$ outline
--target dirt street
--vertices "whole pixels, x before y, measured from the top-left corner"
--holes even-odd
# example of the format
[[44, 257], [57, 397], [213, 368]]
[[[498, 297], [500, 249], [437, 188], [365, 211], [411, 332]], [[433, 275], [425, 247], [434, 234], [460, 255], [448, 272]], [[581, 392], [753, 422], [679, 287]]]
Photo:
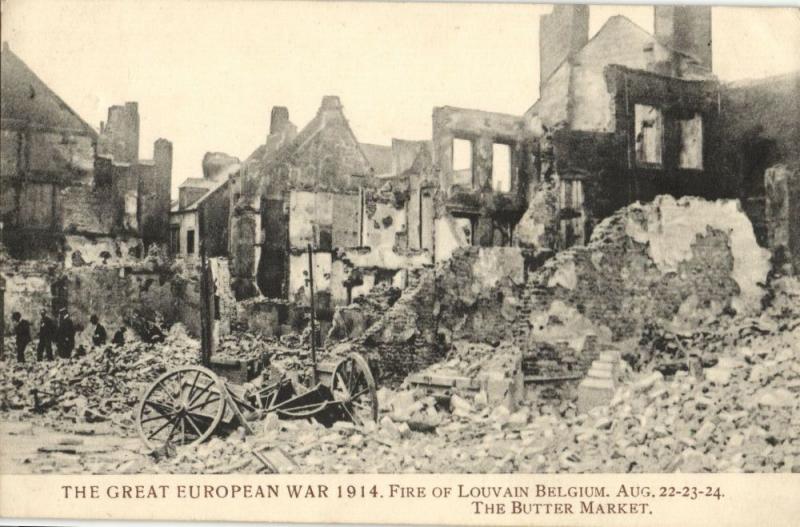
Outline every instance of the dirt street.
[[142, 458], [140, 441], [135, 437], [122, 437], [118, 431], [103, 423], [87, 426], [75, 427], [73, 431], [56, 431], [49, 427], [41, 424], [8, 420], [1, 420], [0, 425], [0, 474], [45, 474], [49, 473], [66, 474], [90, 473], [95, 474], [119, 473], [114, 468], [133, 460]]

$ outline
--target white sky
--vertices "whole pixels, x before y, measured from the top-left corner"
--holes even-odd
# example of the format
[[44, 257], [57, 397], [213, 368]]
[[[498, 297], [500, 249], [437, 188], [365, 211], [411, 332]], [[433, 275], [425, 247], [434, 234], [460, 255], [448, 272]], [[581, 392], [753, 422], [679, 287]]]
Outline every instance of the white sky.
[[[141, 123], [140, 158], [151, 158], [153, 140], [162, 136], [174, 142], [173, 191], [185, 178], [201, 176], [201, 158], [206, 151], [223, 151], [243, 159], [265, 140], [272, 105], [288, 106], [292, 121], [301, 129], [314, 115], [324, 94], [340, 95], [350, 123], [360, 141], [390, 145], [391, 138], [430, 139], [432, 107], [450, 105], [521, 114], [535, 101], [538, 91], [538, 20], [551, 6], [516, 4], [357, 3], [152, 0], [82, 1], [66, 0], [2, 0], [2, 38], [34, 71], [91, 125], [98, 127], [109, 105], [138, 100]], [[712, 13], [714, 71], [723, 80], [756, 78], [800, 69], [800, 11], [796, 9], [714, 8]], [[651, 33], [653, 28], [652, 6], [608, 6], [591, 6], [590, 36], [612, 15], [624, 14]]]

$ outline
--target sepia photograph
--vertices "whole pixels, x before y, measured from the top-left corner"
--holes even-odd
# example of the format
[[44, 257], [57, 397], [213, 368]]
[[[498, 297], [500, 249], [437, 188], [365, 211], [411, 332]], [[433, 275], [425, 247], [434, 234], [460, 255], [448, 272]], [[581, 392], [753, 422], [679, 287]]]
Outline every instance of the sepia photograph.
[[[800, 463], [800, 12], [797, 8], [510, 3], [2, 0], [0, 193], [0, 475], [599, 474], [799, 473]], [[466, 484], [453, 486], [460, 498], [523, 497], [511, 486], [501, 491]], [[548, 496], [607, 498], [604, 487], [560, 487]], [[203, 487], [186, 478], [181, 498], [232, 491], [228, 486]], [[120, 486], [104, 491], [113, 500], [140, 491]], [[269, 498], [268, 478], [248, 491]], [[386, 486], [386, 495], [408, 497], [406, 488]], [[705, 490], [709, 499], [725, 493], [715, 486]]]

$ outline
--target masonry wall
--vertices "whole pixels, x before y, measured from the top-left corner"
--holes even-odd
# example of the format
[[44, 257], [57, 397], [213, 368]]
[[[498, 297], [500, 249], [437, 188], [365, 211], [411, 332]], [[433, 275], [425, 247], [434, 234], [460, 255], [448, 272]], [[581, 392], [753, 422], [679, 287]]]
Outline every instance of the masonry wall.
[[[3, 223], [3, 242], [11, 255], [22, 258], [35, 258], [58, 254], [61, 248], [61, 230], [84, 230], [94, 233], [108, 233], [114, 218], [106, 194], [93, 192], [94, 166], [94, 140], [90, 135], [46, 129], [38, 130], [4, 124], [2, 132], [2, 163], [0, 167], [0, 184], [2, 191], [0, 198], [0, 219]], [[77, 207], [81, 209], [77, 215], [72, 213]], [[76, 219], [86, 223], [80, 225]]]
[[98, 154], [111, 157], [115, 162], [136, 163], [139, 159], [139, 131], [140, 121], [138, 111], [138, 102], [127, 102], [123, 105], [117, 105], [109, 107], [107, 121], [101, 124], [101, 131], [98, 142]]
[[[531, 173], [530, 158], [538, 148], [537, 140], [524, 126], [522, 117], [456, 108], [434, 108], [433, 123], [433, 170], [438, 170], [440, 191], [435, 202], [434, 244], [437, 261], [451, 252], [453, 247], [462, 246], [460, 230], [468, 230], [466, 244], [486, 247], [510, 245], [513, 238], [513, 229], [526, 209]], [[508, 191], [498, 190], [493, 183], [494, 144], [509, 146], [510, 153], [510, 179]], [[463, 175], [453, 167], [453, 147], [455, 139], [468, 140], [472, 146], [471, 174]]]
[[444, 357], [445, 349], [437, 345], [435, 311], [435, 282], [433, 270], [427, 268], [415, 276], [399, 300], [391, 306], [381, 319], [370, 327], [366, 332], [348, 346], [365, 355], [377, 374], [376, 378], [382, 383], [399, 383], [408, 374], [440, 360]]
[[655, 5], [654, 30], [655, 36], [661, 42], [673, 49], [690, 54], [701, 64], [708, 69], [712, 70], [712, 19], [710, 6], [673, 6]]
[[[525, 260], [522, 251], [516, 248], [483, 248], [472, 247], [458, 250], [448, 261], [437, 264], [435, 268], [425, 267], [409, 271], [408, 284], [395, 303], [390, 300], [386, 309], [386, 298], [372, 298], [368, 295], [365, 302], [352, 305], [339, 315], [341, 319], [335, 327], [341, 339], [343, 328], [359, 336], [347, 343], [366, 355], [379, 369], [382, 381], [399, 382], [407, 375], [443, 359], [452, 342], [459, 339], [475, 340], [496, 345], [499, 341], [512, 339], [516, 316], [518, 289], [524, 284]], [[375, 320], [377, 314], [373, 311], [382, 307], [387, 310], [365, 330], [354, 326]], [[389, 294], [383, 288], [377, 295], [385, 297]]]
[[737, 196], [741, 199], [749, 218], [754, 224], [759, 242], [767, 247], [769, 235], [766, 222], [765, 181], [764, 177], [767, 169], [777, 164], [800, 165], [800, 133], [796, 124], [800, 113], [800, 74], [795, 73], [759, 80], [722, 85], [721, 95], [720, 132], [721, 159], [725, 172], [733, 176]]
[[[522, 183], [518, 170], [520, 163], [519, 154], [525, 135], [521, 118], [510, 115], [450, 107], [433, 108], [433, 162], [440, 171], [440, 186], [450, 194], [456, 191], [491, 190], [492, 162], [492, 143], [511, 144], [513, 152], [512, 169], [511, 194], [517, 193]], [[472, 176], [473, 186], [454, 189], [453, 152], [453, 142], [455, 138], [470, 140], [473, 145]]]
[[[627, 146], [616, 154], [621, 168], [626, 174], [631, 195], [637, 200], [649, 201], [659, 194], [669, 193], [675, 196], [694, 195], [712, 199], [735, 196], [735, 181], [721, 169], [719, 87], [717, 81], [688, 81], [610, 65], [606, 70], [606, 79], [615, 101], [616, 144]], [[632, 149], [635, 144], [635, 108], [637, 104], [658, 108], [662, 112], [664, 134], [661, 166], [642, 164], [636, 161], [636, 154]], [[696, 169], [681, 168], [679, 164], [681, 143], [679, 121], [692, 118], [699, 115], [702, 120], [702, 168]]]
[[230, 185], [223, 185], [203, 200], [200, 206], [202, 210], [202, 223], [199, 228], [199, 238], [205, 241], [206, 245], [205, 249], [207, 257], [224, 257], [228, 255], [229, 237], [230, 193]]
[[155, 244], [164, 246], [169, 240], [169, 225], [170, 199], [172, 180], [172, 156], [173, 148], [171, 142], [163, 138], [157, 140], [154, 145], [153, 171], [146, 171], [140, 181], [139, 194], [140, 226], [140, 234], [146, 247]]
[[568, 126], [574, 130], [602, 132], [612, 132], [616, 128], [613, 98], [614, 92], [607, 87], [604, 76], [604, 68], [611, 64], [619, 65], [638, 70], [646, 70], [653, 67], [656, 62], [670, 62], [671, 56], [668, 51], [654, 41], [651, 36], [619, 18], [611, 18], [606, 29], [593, 38], [591, 44], [585, 47], [574, 59], [570, 74], [569, 96], [566, 100]]
[[[116, 245], [120, 253], [107, 257], [109, 246], [120, 242], [111, 238], [104, 243], [99, 243], [94, 254], [83, 245], [84, 263], [71, 262], [67, 265], [42, 261], [2, 259], [2, 276], [6, 279], [5, 312], [6, 323], [10, 325], [10, 314], [17, 310], [37, 328], [42, 308], [51, 313], [62, 307], [66, 307], [75, 323], [88, 328], [90, 315], [97, 314], [108, 330], [124, 325], [131, 325], [135, 318], [143, 317], [149, 320], [162, 320], [167, 324], [179, 322], [185, 325], [191, 335], [200, 336], [200, 291], [197, 270], [192, 265], [171, 267], [160, 261], [122, 255], [125, 246]], [[236, 307], [227, 272], [227, 262], [210, 259], [215, 275], [216, 293], [219, 297], [220, 315], [216, 325], [217, 335], [224, 335], [230, 331], [230, 322], [236, 319]]]
[[563, 251], [544, 263], [520, 248], [470, 248], [457, 250], [448, 261], [414, 275], [402, 296], [364, 334], [348, 343], [373, 358], [388, 380], [396, 380], [443, 358], [450, 343], [462, 339], [496, 345], [505, 340], [523, 349], [526, 373], [545, 379], [583, 375], [602, 347], [639, 336], [651, 324], [694, 329], [725, 316], [759, 312], [765, 291], [762, 286], [770, 268], [768, 252], [757, 245], [749, 222], [735, 201], [719, 201], [661, 196], [653, 203], [628, 206], [597, 225], [589, 244]]

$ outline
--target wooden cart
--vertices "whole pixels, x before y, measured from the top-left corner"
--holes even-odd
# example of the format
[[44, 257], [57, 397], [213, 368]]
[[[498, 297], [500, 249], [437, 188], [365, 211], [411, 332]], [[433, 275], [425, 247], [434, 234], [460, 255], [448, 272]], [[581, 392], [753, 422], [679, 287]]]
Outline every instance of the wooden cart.
[[366, 360], [359, 353], [351, 353], [336, 363], [327, 382], [317, 382], [313, 387], [296, 386], [290, 378], [283, 377], [273, 382], [265, 381], [259, 386], [250, 383], [240, 384], [225, 381], [212, 370], [201, 366], [186, 366], [165, 373], [149, 387], [140, 401], [135, 417], [139, 435], [146, 446], [152, 450], [170, 445], [177, 446], [197, 444], [206, 440], [213, 434], [241, 426], [248, 432], [252, 432], [251, 423], [273, 413], [282, 419], [306, 419], [313, 418], [327, 426], [338, 420], [348, 420], [358, 424], [377, 420], [378, 406], [375, 381]]

